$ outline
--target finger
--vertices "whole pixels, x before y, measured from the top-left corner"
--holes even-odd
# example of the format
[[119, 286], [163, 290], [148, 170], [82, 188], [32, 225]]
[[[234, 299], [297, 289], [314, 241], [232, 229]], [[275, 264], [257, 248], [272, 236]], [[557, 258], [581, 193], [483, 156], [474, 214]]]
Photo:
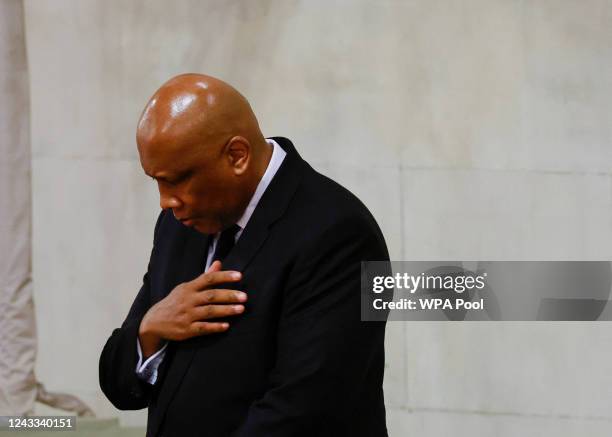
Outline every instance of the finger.
[[209, 267], [206, 271], [205, 273], [207, 273], [215, 271], [221, 271], [222, 265], [220, 261], [219, 260], [215, 260]]
[[196, 278], [193, 280], [189, 282], [191, 282], [195, 284], [199, 284], [199, 282], [204, 281], [206, 276], [210, 273], [215, 272], [221, 271], [222, 266], [221, 261], [217, 260], [215, 260], [205, 271]]
[[217, 333], [226, 331], [229, 327], [229, 323], [223, 322], [224, 323], [218, 322], [210, 322], [196, 321], [191, 324], [190, 327], [193, 333], [197, 335], [203, 335]]
[[242, 277], [241, 273], [236, 271], [218, 271], [206, 272], [202, 274], [196, 278], [192, 281], [192, 285], [198, 290], [202, 290], [210, 287], [216, 284], [222, 283], [235, 282], [239, 281]]
[[232, 305], [207, 305], [195, 307], [193, 308], [191, 313], [192, 317], [192, 320], [205, 320], [233, 316], [244, 312], [244, 306], [239, 304]]
[[239, 303], [247, 301], [247, 294], [241, 291], [226, 289], [208, 289], [195, 294], [194, 301], [195, 305], [205, 305], [217, 303]]

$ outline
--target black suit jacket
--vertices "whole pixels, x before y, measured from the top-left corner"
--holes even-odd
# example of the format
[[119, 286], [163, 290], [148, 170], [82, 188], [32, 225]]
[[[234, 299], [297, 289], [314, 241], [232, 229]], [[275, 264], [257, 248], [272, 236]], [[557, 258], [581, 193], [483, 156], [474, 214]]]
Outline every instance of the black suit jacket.
[[364, 205], [346, 189], [312, 169], [299, 155], [288, 138], [275, 137], [287, 156], [262, 197], [240, 238], [224, 262], [224, 269], [243, 271], [243, 280], [229, 287], [245, 291], [248, 295], [245, 313], [230, 319], [230, 329], [224, 333], [198, 337], [180, 342], [170, 342], [155, 385], [151, 386], [136, 376], [138, 326], [147, 310], [180, 283], [191, 280], [204, 271], [208, 236], [184, 226], [174, 218], [171, 211], [162, 211], [155, 227], [154, 244], [143, 284], [122, 326], [114, 330], [102, 352], [99, 364], [100, 386], [110, 401], [119, 409], [148, 409], [147, 437], [291, 437], [295, 436], [378, 437], [387, 435], [382, 385], [384, 368], [384, 322], [360, 322], [360, 260], [389, 260], [386, 245], [377, 223]]

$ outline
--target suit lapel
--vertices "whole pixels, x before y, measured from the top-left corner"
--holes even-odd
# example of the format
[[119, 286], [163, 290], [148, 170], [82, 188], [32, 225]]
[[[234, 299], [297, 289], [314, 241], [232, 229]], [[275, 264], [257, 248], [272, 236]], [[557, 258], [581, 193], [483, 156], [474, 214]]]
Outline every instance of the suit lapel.
[[286, 209], [297, 188], [306, 164], [301, 158], [290, 141], [282, 137], [272, 137], [287, 153], [280, 167], [261, 198], [241, 236], [223, 264], [223, 270], [235, 270], [243, 272], [268, 237], [270, 229], [274, 222], [282, 216]]

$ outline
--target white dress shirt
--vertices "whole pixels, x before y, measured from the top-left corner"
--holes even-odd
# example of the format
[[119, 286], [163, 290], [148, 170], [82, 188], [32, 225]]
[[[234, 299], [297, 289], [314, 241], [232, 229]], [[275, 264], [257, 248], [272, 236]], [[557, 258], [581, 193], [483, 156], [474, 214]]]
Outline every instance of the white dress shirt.
[[[272, 139], [266, 139], [266, 142], [273, 147], [272, 155], [265, 172], [260, 181], [249, 203], [240, 219], [236, 223], [240, 228], [235, 236], [235, 243], [239, 239], [243, 231], [251, 217], [263, 194], [281, 165], [287, 153]], [[137, 338], [137, 349], [139, 358], [136, 369], [137, 376], [150, 384], [155, 384], [158, 373], [158, 369], [165, 355], [167, 344], [149, 358], [143, 363], [142, 351], [139, 340]], [[205, 267], [206, 271], [212, 263], [212, 259], [220, 236], [220, 231], [214, 237], [209, 247]]]

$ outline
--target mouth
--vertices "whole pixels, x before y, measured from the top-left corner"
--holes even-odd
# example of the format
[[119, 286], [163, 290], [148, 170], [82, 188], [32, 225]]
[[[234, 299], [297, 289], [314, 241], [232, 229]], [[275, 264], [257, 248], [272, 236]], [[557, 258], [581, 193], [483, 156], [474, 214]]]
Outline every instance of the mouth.
[[183, 218], [181, 219], [178, 220], [184, 225], [187, 226], [192, 226], [194, 221], [192, 218]]

